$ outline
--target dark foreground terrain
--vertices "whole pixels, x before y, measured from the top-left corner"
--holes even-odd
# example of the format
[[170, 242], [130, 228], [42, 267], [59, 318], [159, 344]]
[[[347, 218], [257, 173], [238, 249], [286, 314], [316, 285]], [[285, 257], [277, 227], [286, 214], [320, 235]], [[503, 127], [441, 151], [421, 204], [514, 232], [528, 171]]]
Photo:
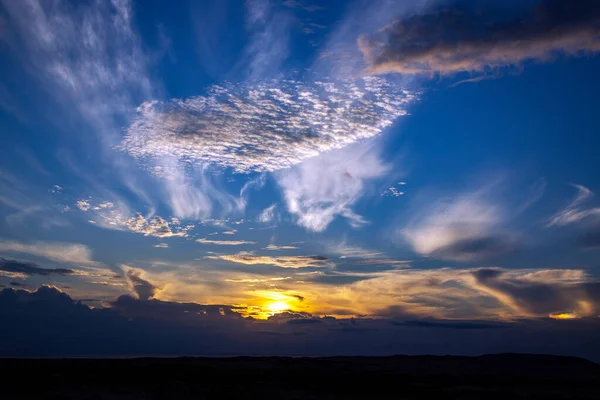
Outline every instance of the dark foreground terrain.
[[0, 360], [1, 399], [200, 399], [204, 398], [313, 399], [357, 398], [436, 399], [600, 399], [600, 365], [579, 358], [533, 355], [500, 354], [475, 357], [435, 356], [300, 358], [267, 357], [263, 358], [227, 358], [119, 359], [103, 360], [81, 359], [53, 360]]

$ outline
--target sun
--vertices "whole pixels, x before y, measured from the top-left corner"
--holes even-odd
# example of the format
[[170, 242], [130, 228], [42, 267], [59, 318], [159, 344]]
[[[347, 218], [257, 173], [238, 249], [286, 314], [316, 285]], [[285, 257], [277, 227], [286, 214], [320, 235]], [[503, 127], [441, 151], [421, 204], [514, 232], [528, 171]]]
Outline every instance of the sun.
[[267, 305], [267, 309], [273, 314], [280, 313], [284, 311], [288, 310], [291, 308], [287, 303], [280, 301], [276, 302], [274, 302]]

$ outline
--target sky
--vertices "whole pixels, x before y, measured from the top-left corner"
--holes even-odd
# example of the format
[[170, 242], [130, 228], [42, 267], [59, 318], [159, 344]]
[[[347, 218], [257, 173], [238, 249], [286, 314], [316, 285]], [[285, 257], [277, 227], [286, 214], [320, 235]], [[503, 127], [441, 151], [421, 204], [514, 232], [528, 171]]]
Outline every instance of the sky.
[[1, 333], [0, 356], [244, 355], [429, 354], [478, 354], [503, 351], [565, 353], [600, 360], [600, 211], [599, 102], [600, 4], [593, 0], [492, 0], [318, 1], [300, 0], [98, 1], [0, 0], [0, 314], [9, 327]]

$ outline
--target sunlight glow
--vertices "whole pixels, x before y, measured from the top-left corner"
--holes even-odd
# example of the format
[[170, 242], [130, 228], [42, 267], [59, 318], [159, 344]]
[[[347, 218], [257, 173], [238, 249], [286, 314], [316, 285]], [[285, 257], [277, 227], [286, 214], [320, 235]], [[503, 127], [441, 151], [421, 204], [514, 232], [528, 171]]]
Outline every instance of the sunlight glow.
[[553, 319], [575, 319], [580, 317], [575, 313], [558, 313], [556, 314], [550, 314], [549, 317]]
[[287, 310], [291, 309], [291, 307], [286, 303], [281, 301], [279, 302], [270, 303], [267, 307], [269, 311], [275, 314], [276, 313], [280, 313]]

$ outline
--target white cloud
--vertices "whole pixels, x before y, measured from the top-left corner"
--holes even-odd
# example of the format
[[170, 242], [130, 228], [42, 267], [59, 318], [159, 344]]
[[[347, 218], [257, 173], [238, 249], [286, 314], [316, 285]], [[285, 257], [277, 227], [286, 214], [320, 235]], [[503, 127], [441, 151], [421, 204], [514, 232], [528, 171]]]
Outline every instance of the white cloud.
[[104, 201], [106, 202], [103, 202], [94, 207], [94, 210], [109, 209], [113, 208], [114, 207], [114, 203], [108, 201]]
[[451, 198], [444, 198], [435, 202], [427, 208], [418, 213], [411, 223], [401, 231], [402, 235], [412, 246], [416, 252], [424, 255], [460, 261], [467, 261], [482, 258], [507, 251], [515, 245], [513, 235], [498, 230], [505, 221], [507, 216], [502, 206], [492, 200], [496, 185], [490, 185], [473, 192], [464, 194]]
[[276, 204], [272, 204], [272, 205], [264, 209], [260, 214], [257, 219], [259, 222], [264, 223], [269, 223], [273, 221], [276, 218], [275, 213]]
[[166, 243], [159, 243], [157, 244], [152, 247], [159, 248], [169, 248], [169, 245]]
[[31, 243], [22, 243], [14, 241], [0, 241], [0, 252], [9, 252], [24, 253], [45, 258], [49, 260], [61, 263], [65, 263], [88, 267], [102, 267], [102, 264], [93, 260], [91, 251], [87, 246], [80, 244], [57, 242], [45, 242], [39, 241]]
[[571, 185], [576, 188], [578, 192], [575, 198], [563, 209], [558, 212], [552, 217], [547, 225], [550, 226], [562, 226], [577, 222], [585, 218], [592, 216], [596, 216], [600, 217], [600, 208], [586, 208], [582, 207], [582, 204], [591, 199], [594, 195], [592, 191], [586, 187], [579, 185]]
[[166, 220], [157, 215], [147, 219], [138, 213], [136, 216], [125, 221], [125, 225], [130, 231], [143, 234], [146, 236], [162, 237], [160, 238], [178, 236], [182, 237], [187, 236], [186, 232], [182, 230], [173, 231]]
[[351, 208], [364, 194], [366, 181], [383, 176], [390, 169], [379, 158], [374, 148], [363, 144], [359, 146], [351, 146], [345, 149], [328, 152], [304, 162], [290, 169], [282, 171], [277, 174], [277, 182], [283, 192], [288, 211], [297, 217], [296, 222], [307, 229], [318, 232], [324, 231], [331, 222], [338, 216], [342, 216], [348, 219], [352, 226], [360, 226], [367, 222], [353, 212]]
[[399, 197], [405, 194], [405, 192], [403, 191], [401, 191], [397, 188], [393, 186], [385, 190], [382, 194], [382, 196], [397, 197]]
[[406, 105], [414, 99], [414, 95], [382, 79], [369, 77], [361, 79], [335, 83], [318, 81], [311, 84], [290, 80], [278, 81], [271, 84], [258, 84], [247, 86], [213, 86], [207, 95], [161, 102], [153, 101], [140, 104], [136, 118], [130, 126], [120, 148], [139, 159], [176, 158], [179, 162], [196, 163], [209, 163], [231, 168], [237, 172], [247, 173], [251, 171], [274, 171], [289, 167], [329, 150], [342, 148], [357, 141], [378, 135], [398, 117], [406, 114]]
[[243, 65], [245, 70], [249, 71], [250, 80], [256, 80], [277, 75], [280, 71], [280, 66], [288, 56], [289, 52], [290, 30], [293, 26], [294, 20], [289, 14], [277, 9], [276, 5], [269, 0], [248, 0], [246, 4], [246, 22], [250, 38], [249, 43], [245, 50], [245, 55], [237, 65]]
[[41, 74], [43, 83], [48, 85], [47, 91], [67, 107], [76, 107], [82, 116], [106, 139], [105, 135], [118, 133], [113, 124], [114, 118], [125, 116], [139, 100], [149, 97], [152, 88], [146, 72], [147, 58], [142, 49], [141, 42], [132, 28], [132, 12], [130, 2], [126, 0], [106, 2], [95, 2], [73, 5], [68, 2], [27, 1], [4, 1], [3, 4], [15, 29], [15, 33], [24, 43], [18, 50], [30, 58], [27, 66], [35, 69], [31, 73], [37, 77]]
[[110, 229], [128, 231], [154, 237], [164, 238], [169, 237], [187, 237], [195, 225], [191, 224], [182, 225], [179, 219], [172, 219], [171, 223], [160, 216], [151, 214], [145, 217], [139, 213], [133, 213], [126, 205], [121, 203], [115, 204], [111, 202], [105, 201], [96, 206], [91, 206], [89, 202], [85, 202], [84, 211], [87, 211], [94, 217], [88, 221], [103, 228]]
[[257, 243], [253, 241], [239, 240], [211, 240], [204, 238], [203, 238], [195, 240], [199, 243], [203, 244], [220, 245], [242, 245], [251, 244], [255, 244]]
[[289, 250], [298, 249], [298, 247], [297, 246], [283, 245], [279, 245], [269, 244], [268, 246], [263, 249], [265, 250], [274, 251]]

